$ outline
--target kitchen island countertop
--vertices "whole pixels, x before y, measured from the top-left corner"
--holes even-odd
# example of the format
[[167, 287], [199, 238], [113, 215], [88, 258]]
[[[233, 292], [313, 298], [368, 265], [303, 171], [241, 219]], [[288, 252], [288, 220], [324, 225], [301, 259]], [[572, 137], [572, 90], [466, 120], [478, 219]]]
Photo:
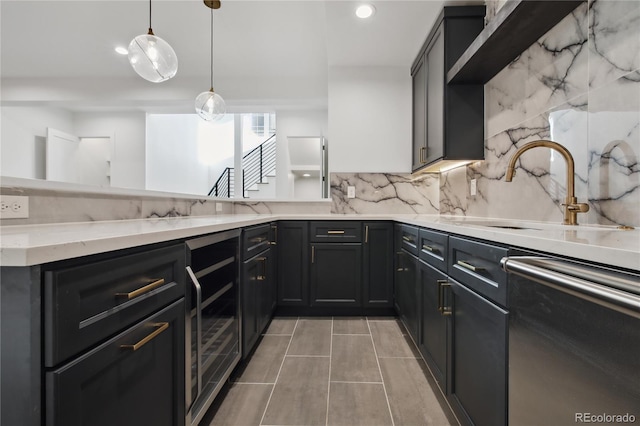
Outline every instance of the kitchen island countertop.
[[352, 214], [348, 215], [332, 214], [311, 215], [307, 214], [237, 214], [233, 215], [197, 216], [127, 220], [4, 226], [0, 227], [0, 265], [5, 266], [29, 266], [155, 243], [184, 239], [205, 234], [281, 220], [389, 220], [527, 249], [540, 251], [633, 270], [640, 271], [640, 229], [624, 230], [609, 226], [588, 225], [572, 226], [543, 222], [436, 215], [402, 215], [386, 214], [380, 215]]

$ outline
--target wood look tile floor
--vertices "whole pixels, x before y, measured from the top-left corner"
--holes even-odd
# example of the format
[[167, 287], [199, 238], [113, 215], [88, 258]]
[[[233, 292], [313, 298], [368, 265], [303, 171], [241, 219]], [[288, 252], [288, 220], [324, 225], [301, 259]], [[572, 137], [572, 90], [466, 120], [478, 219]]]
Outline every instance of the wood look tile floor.
[[234, 374], [201, 422], [200, 426], [253, 426], [316, 425], [381, 426], [454, 425], [458, 424], [410, 338], [399, 320], [392, 318], [370, 318], [336, 317], [332, 318], [274, 318], [252, 356]]

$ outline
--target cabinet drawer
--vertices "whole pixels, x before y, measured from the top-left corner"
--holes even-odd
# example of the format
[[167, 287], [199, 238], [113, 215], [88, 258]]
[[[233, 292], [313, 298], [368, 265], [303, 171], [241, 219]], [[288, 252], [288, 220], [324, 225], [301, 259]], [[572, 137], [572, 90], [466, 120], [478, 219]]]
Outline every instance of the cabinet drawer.
[[310, 223], [310, 238], [311, 242], [329, 242], [333, 241], [344, 242], [361, 242], [362, 238], [361, 221], [316, 221]]
[[507, 306], [507, 274], [500, 267], [501, 258], [508, 255], [508, 249], [502, 247], [455, 237], [449, 237], [449, 275], [458, 280], [471, 289], [503, 306]]
[[242, 257], [244, 261], [251, 258], [270, 246], [271, 236], [271, 224], [265, 224], [243, 229], [243, 246], [242, 250], [243, 254]]
[[50, 367], [94, 345], [184, 295], [185, 291], [185, 253], [184, 244], [116, 257], [115, 258], [57, 270], [44, 271], [44, 330], [45, 346], [44, 350], [45, 366]]
[[184, 300], [180, 299], [154, 315], [146, 318], [83, 355], [57, 369], [47, 372], [45, 376], [46, 426], [80, 426], [84, 425], [101, 426], [156, 425], [177, 426], [184, 425], [185, 418], [184, 389], [185, 358], [184, 341], [185, 325]]
[[402, 225], [401, 232], [401, 240], [402, 248], [414, 255], [418, 257], [419, 251], [419, 228], [411, 226], [406, 225]]
[[423, 260], [427, 263], [445, 272], [447, 271], [448, 239], [448, 235], [441, 233], [425, 229], [420, 229], [418, 246], [419, 252], [419, 258]]

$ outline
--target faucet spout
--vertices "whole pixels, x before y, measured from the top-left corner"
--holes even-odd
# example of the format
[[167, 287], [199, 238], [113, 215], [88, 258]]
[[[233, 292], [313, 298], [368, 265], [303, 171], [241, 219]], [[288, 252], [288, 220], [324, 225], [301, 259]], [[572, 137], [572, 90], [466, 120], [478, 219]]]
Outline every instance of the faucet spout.
[[546, 147], [554, 150], [561, 154], [567, 163], [567, 171], [566, 182], [567, 192], [564, 207], [564, 219], [563, 223], [569, 225], [577, 225], [577, 213], [586, 212], [590, 209], [587, 203], [578, 203], [575, 194], [575, 165], [574, 160], [570, 152], [562, 145], [556, 142], [545, 140], [536, 140], [528, 143], [519, 148], [510, 159], [507, 168], [505, 178], [505, 182], [511, 182], [515, 174], [516, 162], [522, 154], [531, 149], [538, 147]]

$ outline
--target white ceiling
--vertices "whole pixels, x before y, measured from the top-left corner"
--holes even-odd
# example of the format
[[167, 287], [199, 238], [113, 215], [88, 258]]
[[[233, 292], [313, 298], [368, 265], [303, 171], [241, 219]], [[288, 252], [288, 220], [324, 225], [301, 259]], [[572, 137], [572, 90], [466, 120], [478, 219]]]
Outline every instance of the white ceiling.
[[[223, 0], [221, 9], [215, 11], [214, 55], [215, 85], [219, 93], [236, 93], [236, 88], [243, 87], [250, 93], [253, 84], [272, 84], [272, 93], [285, 90], [286, 85], [299, 89], [300, 97], [326, 94], [327, 75], [330, 67], [347, 66], [397, 66], [409, 68], [443, 4], [440, 0], [373, 0], [377, 12], [369, 21], [355, 18], [354, 11], [359, 2], [349, 1], [292, 0], [288, 1], [254, 0]], [[188, 86], [190, 92], [208, 90], [209, 72], [210, 10], [199, 0], [153, 0], [153, 31], [171, 44], [180, 60], [176, 83], [153, 85], [144, 81], [134, 73], [125, 56], [115, 54], [114, 49], [117, 45], [127, 46], [132, 37], [147, 32], [149, 3], [145, 0], [113, 1], [1, 0], [0, 5], [0, 48], [3, 91], [17, 80], [23, 86], [63, 79], [80, 82], [85, 86], [118, 87], [136, 90], [136, 86], [157, 88], [165, 85], [161, 96], [171, 97], [167, 88]], [[12, 91], [4, 91], [9, 96], [16, 96]]]

